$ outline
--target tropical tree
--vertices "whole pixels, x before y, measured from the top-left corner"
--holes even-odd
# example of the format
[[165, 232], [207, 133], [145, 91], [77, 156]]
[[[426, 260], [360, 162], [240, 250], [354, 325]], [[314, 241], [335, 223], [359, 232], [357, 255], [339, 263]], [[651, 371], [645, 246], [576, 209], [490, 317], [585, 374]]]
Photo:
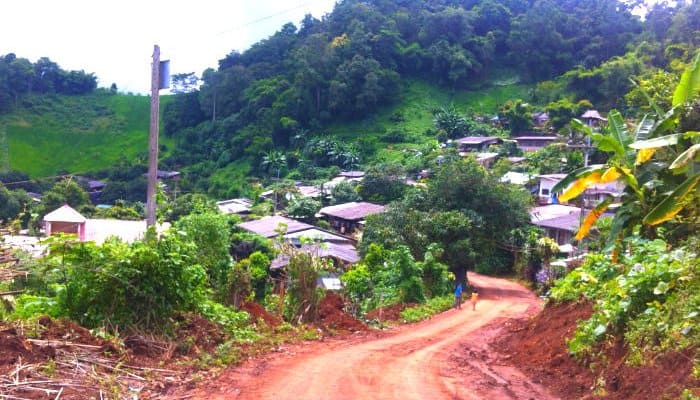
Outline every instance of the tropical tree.
[[87, 205], [90, 203], [88, 194], [79, 184], [72, 179], [68, 178], [62, 180], [57, 183], [48, 191], [44, 193], [39, 217], [42, 217], [48, 213], [66, 204], [78, 210], [83, 206]]
[[350, 181], [342, 181], [337, 184], [331, 188], [332, 204], [339, 204], [356, 201], [359, 201], [361, 198], [355, 188], [357, 186]]
[[289, 216], [309, 222], [313, 221], [317, 212], [321, 209], [322, 206], [320, 202], [310, 197], [294, 196], [287, 207], [287, 213]]

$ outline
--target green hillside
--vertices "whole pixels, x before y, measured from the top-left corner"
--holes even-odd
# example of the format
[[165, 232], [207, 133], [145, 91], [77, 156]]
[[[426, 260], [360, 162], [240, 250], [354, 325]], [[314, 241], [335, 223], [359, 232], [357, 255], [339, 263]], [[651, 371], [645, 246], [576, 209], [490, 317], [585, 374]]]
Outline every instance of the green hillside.
[[[123, 95], [98, 92], [90, 95], [72, 96], [32, 96], [23, 101], [23, 105], [11, 113], [0, 116], [0, 121], [6, 128], [11, 169], [28, 173], [32, 177], [50, 176], [61, 172], [80, 173], [107, 168], [122, 159], [131, 160], [147, 157], [150, 99], [146, 96]], [[161, 143], [169, 147], [167, 138], [161, 138]], [[167, 102], [167, 97], [163, 97], [161, 103]]]
[[[105, 169], [122, 160], [146, 160], [147, 153], [150, 100], [148, 96], [136, 96], [99, 92], [91, 95], [75, 96], [33, 97], [25, 101], [25, 106], [10, 114], [0, 116], [0, 121], [6, 126], [11, 169], [28, 173], [33, 178], [54, 175], [61, 172], [80, 173]], [[424, 143], [433, 138], [422, 133], [433, 126], [432, 109], [452, 104], [459, 111], [471, 110], [488, 114], [496, 112], [498, 105], [509, 99], [526, 97], [532, 86], [515, 84], [476, 90], [447, 90], [437, 85], [417, 80], [408, 80], [399, 93], [393, 105], [384, 107], [364, 119], [332, 123], [327, 130], [329, 134], [350, 142], [362, 137], [375, 141], [380, 147], [382, 133], [399, 126], [407, 132], [407, 142], [394, 147], [403, 148]], [[232, 170], [243, 169], [233, 175], [244, 176], [250, 172], [249, 167], [229, 167], [224, 180], [229, 180]], [[160, 145], [172, 149], [173, 140], [164, 136], [161, 129]], [[173, 98], [164, 95], [161, 99], [162, 108]], [[391, 120], [394, 115], [401, 115], [403, 120], [400, 124]], [[391, 152], [381, 151], [379, 157], [392, 158]]]
[[503, 103], [509, 99], [527, 98], [533, 85], [516, 84], [492, 87], [476, 90], [449, 90], [433, 84], [417, 80], [407, 80], [395, 104], [380, 109], [376, 114], [372, 114], [364, 119], [333, 124], [328, 127], [329, 132], [348, 139], [366, 134], [378, 134], [397, 125], [391, 118], [395, 115], [400, 115], [404, 120], [401, 125], [410, 136], [423, 134], [428, 129], [434, 127], [432, 110], [444, 106], [452, 105], [460, 112], [472, 111], [482, 114], [492, 114], [498, 112], [498, 105]]

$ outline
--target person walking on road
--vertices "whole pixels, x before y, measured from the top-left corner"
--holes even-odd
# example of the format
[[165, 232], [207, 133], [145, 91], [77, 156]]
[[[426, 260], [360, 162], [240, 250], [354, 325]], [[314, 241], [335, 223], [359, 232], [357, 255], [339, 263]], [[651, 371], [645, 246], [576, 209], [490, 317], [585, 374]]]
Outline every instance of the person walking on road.
[[462, 295], [462, 287], [461, 283], [458, 283], [455, 290], [455, 299], [454, 308], [459, 309], [461, 309]]
[[473, 289], [470, 300], [472, 307], [473, 311], [475, 311], [476, 304], [478, 301], [478, 293], [476, 289]]

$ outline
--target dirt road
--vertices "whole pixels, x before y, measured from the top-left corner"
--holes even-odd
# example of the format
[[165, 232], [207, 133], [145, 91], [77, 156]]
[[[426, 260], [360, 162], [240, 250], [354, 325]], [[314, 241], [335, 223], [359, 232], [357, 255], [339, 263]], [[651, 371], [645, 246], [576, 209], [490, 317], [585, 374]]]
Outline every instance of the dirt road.
[[542, 388], [526, 379], [521, 373], [492, 351], [487, 344], [488, 339], [498, 335], [500, 327], [506, 319], [536, 313], [540, 308], [540, 301], [526, 289], [512, 282], [469, 273], [470, 282], [480, 288], [480, 300], [474, 312], [467, 302], [460, 310], [451, 310], [421, 323], [404, 326], [378, 338], [312, 343], [277, 356], [273, 355], [226, 372], [215, 381], [200, 389], [193, 398], [210, 399], [307, 399], [402, 399], [536, 399], [540, 400], [555, 399]]

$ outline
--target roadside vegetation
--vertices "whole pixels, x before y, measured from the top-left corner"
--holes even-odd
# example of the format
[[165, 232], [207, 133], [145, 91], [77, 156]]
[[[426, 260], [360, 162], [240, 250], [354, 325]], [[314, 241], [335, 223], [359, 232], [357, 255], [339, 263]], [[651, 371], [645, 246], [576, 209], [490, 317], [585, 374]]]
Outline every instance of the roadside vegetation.
[[[654, 5], [644, 22], [631, 15], [628, 5], [612, 0], [522, 4], [488, 0], [470, 4], [344, 0], [323, 21], [307, 16], [299, 27], [289, 24], [243, 53], [228, 53], [214, 70], [175, 76], [174, 95], [163, 98], [161, 168], [183, 174], [158, 193], [158, 222], [172, 225], [167, 231], [150, 230], [144, 238], [129, 244], [113, 238], [99, 245], [63, 235], [44, 239], [51, 251], [39, 258], [3, 249], [0, 282], [2, 331], [9, 343], [76, 338], [72, 346], [93, 351], [83, 359], [102, 368], [94, 397], [109, 389], [115, 399], [127, 393], [137, 368], [122, 370], [123, 360], [143, 362], [153, 373], [168, 366], [197, 373], [186, 383], [205, 378], [208, 369], [222, 367], [290, 342], [385, 327], [387, 323], [419, 321], [452, 307], [456, 282], [469, 293], [468, 271], [519, 278], [554, 305], [578, 303], [593, 310], [566, 340], [571, 357], [592, 370], [606, 365], [609, 351], [622, 343], [625, 363], [639, 367], [661, 355], [681, 354], [692, 359], [691, 379], [700, 380], [698, 261], [700, 110], [699, 2]], [[11, 53], [0, 58], [0, 217], [5, 233], [40, 233], [42, 217], [66, 203], [87, 217], [139, 220], [144, 214], [148, 98], [95, 87], [95, 77], [80, 71], [64, 71], [46, 58], [32, 63]], [[361, 259], [348, 269], [301, 247], [316, 244], [303, 239], [294, 247], [280, 238], [268, 239], [240, 229], [241, 217], [221, 214], [213, 201], [242, 196], [251, 198], [250, 219], [280, 213], [330, 229], [316, 214], [323, 205], [363, 200], [386, 205], [386, 212], [368, 216], [358, 243]], [[573, 242], [589, 254], [567, 263], [555, 262], [560, 246], [530, 223], [531, 191], [500, 181], [506, 171], [528, 174], [568, 174], [552, 191], [573, 204], [590, 185], [619, 181], [625, 188], [613, 218], [603, 215], [614, 199], [604, 199], [583, 220]], [[487, 167], [461, 152], [453, 141], [464, 136], [494, 136], [505, 141], [489, 149], [502, 159]], [[360, 183], [345, 181], [320, 200], [295, 197], [299, 183], [319, 184], [352, 169], [366, 172]], [[558, 135], [561, 141], [525, 155], [512, 137]], [[579, 121], [582, 113], [596, 107], [607, 116], [607, 125], [595, 129]], [[99, 200], [110, 208], [93, 205], [87, 191], [90, 178], [107, 182]], [[337, 292], [320, 290], [319, 278], [338, 276], [343, 288]], [[700, 396], [696, 385], [676, 391], [689, 399]], [[22, 346], [17, 354], [45, 361], [46, 357]], [[596, 395], [605, 396], [612, 382], [596, 383]], [[50, 364], [37, 376], [55, 377], [57, 366]], [[85, 348], [72, 333], [79, 331], [92, 341]], [[532, 118], [544, 111], [550, 120], [539, 126]], [[65, 352], [49, 361], [66, 367]], [[0, 357], [0, 369], [17, 361]]]

